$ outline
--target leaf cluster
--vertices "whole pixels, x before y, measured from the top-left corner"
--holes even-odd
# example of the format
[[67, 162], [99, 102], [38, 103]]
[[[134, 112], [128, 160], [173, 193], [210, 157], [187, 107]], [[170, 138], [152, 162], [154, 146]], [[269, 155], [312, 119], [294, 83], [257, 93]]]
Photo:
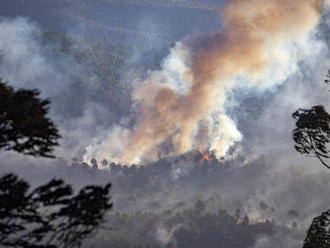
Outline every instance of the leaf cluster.
[[29, 184], [11, 173], [0, 178], [0, 247], [35, 248], [63, 248], [80, 247], [83, 241], [96, 232], [105, 222], [106, 213], [113, 207], [109, 196], [111, 184], [103, 186], [87, 186], [83, 188], [75, 195], [72, 188], [62, 180], [54, 179], [44, 185], [38, 187], [31, 192]]
[[304, 242], [304, 244], [303, 248], [329, 248], [330, 246], [330, 236], [329, 232], [330, 224], [330, 210], [328, 210], [317, 217], [313, 219], [312, 223], [307, 233], [307, 236]]
[[323, 106], [319, 105], [320, 106], [314, 106], [310, 109], [300, 109], [293, 113], [292, 117], [296, 122], [296, 127], [293, 131], [293, 139], [295, 143], [295, 148], [299, 153], [307, 155], [311, 154], [317, 157], [325, 167], [330, 168], [324, 160], [329, 158], [327, 145], [330, 141], [330, 116], [325, 110]]
[[58, 146], [58, 140], [60, 137], [58, 130], [51, 120], [47, 117], [49, 101], [40, 99], [39, 97], [40, 93], [38, 90], [29, 90], [23, 89], [15, 90], [0, 80], [0, 149], [7, 150], [7, 151], [12, 150], [27, 155], [46, 157], [53, 157], [52, 153], [55, 146]]

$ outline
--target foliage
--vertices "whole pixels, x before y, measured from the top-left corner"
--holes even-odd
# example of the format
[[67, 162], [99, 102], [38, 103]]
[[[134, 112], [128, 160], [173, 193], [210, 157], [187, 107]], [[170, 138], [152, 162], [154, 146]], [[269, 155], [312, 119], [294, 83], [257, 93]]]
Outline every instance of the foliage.
[[330, 246], [330, 235], [329, 231], [330, 225], [330, 210], [328, 210], [317, 217], [313, 219], [312, 223], [307, 233], [307, 236], [305, 240], [303, 248], [329, 248]]
[[[293, 118], [296, 122], [296, 127], [293, 131], [293, 139], [295, 142], [295, 148], [299, 153], [308, 155], [313, 154], [317, 157], [324, 166], [330, 169], [330, 166], [324, 160], [330, 158], [329, 154], [328, 145], [330, 141], [330, 116], [321, 104], [317, 106], [314, 106], [310, 109], [299, 109], [293, 114]], [[330, 209], [314, 219], [307, 233], [303, 248], [330, 248], [330, 234], [329, 230], [330, 226]], [[325, 84], [329, 84], [330, 80], [330, 69], [326, 76]]]
[[293, 131], [293, 138], [295, 142], [295, 149], [300, 153], [309, 155], [314, 154], [321, 162], [325, 166], [330, 169], [329, 165], [323, 160], [329, 158], [327, 145], [330, 141], [330, 116], [325, 110], [323, 106], [315, 106], [310, 109], [300, 109], [296, 111], [293, 115], [293, 117], [296, 122], [296, 127]]
[[23, 180], [12, 174], [9, 174], [0, 178], [0, 243], [1, 247], [11, 247], [24, 248], [31, 247], [50, 248], [61, 247], [65, 248], [74, 247], [80, 247], [83, 241], [94, 233], [104, 222], [107, 211], [111, 209], [112, 205], [109, 201], [109, 191], [112, 184], [108, 184], [103, 187], [99, 186], [87, 186], [80, 190], [78, 194], [74, 195], [72, 187], [62, 180], [54, 179], [48, 183], [30, 191], [30, 186]]
[[[84, 110], [86, 103], [93, 102], [99, 103], [105, 106], [112, 106], [111, 110], [111, 114], [120, 118], [131, 111], [132, 102], [131, 95], [131, 86], [129, 82], [137, 75], [143, 76], [143, 73], [149, 69], [156, 69], [160, 68], [162, 58], [168, 53], [169, 45], [160, 48], [151, 47], [144, 43], [135, 45], [131, 45], [123, 43], [117, 43], [109, 39], [85, 38], [77, 36], [68, 35], [63, 33], [47, 31], [42, 33], [41, 40], [46, 53], [51, 57], [63, 56], [71, 59], [73, 67], [69, 69], [74, 71], [75, 77], [68, 86], [66, 91], [51, 99], [57, 102], [57, 110], [60, 115], [64, 115], [69, 118], [81, 114]], [[114, 116], [109, 116], [108, 120], [114, 121]], [[130, 77], [128, 80], [122, 80], [124, 76]]]
[[106, 242], [109, 247], [125, 248], [128, 247], [148, 247], [159, 248], [163, 247], [198, 248], [210, 247], [233, 248], [240, 248], [253, 247], [259, 236], [266, 236], [274, 233], [283, 231], [290, 235], [292, 231], [283, 226], [279, 226], [268, 221], [262, 221], [248, 224], [248, 217], [240, 218], [233, 217], [221, 208], [217, 211], [213, 212], [199, 212], [193, 207], [180, 210], [176, 209], [154, 212], [153, 211], [145, 212], [138, 211], [126, 213], [113, 213], [109, 221], [112, 226], [120, 224], [121, 228], [113, 230], [113, 235], [106, 238]]
[[[13, 174], [8, 174], [0, 178], [0, 247], [31, 248], [63, 248], [80, 247], [83, 241], [94, 233], [105, 221], [105, 215], [112, 207], [109, 195], [111, 184], [103, 186], [86, 186], [75, 195], [72, 188], [62, 180], [54, 179], [32, 191], [28, 183]], [[51, 120], [47, 117], [49, 101], [40, 99], [39, 91], [22, 89], [16, 90], [0, 81], [0, 149], [16, 151], [23, 154], [35, 156], [52, 157], [53, 147], [58, 145], [57, 141], [60, 136], [58, 130]]]
[[0, 148], [8, 151], [11, 150], [28, 155], [47, 157], [53, 157], [52, 152], [54, 147], [58, 145], [59, 133], [57, 129], [53, 123], [47, 116], [49, 101], [40, 99], [38, 90], [29, 90], [23, 89], [15, 90], [11, 87], [7, 85], [0, 80]]

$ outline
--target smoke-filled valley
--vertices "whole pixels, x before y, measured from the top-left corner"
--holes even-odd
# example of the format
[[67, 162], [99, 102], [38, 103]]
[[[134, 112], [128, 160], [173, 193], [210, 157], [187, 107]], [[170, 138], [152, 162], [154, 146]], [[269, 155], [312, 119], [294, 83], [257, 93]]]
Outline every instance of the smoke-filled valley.
[[146, 1], [34, 0], [1, 0], [0, 8], [0, 78], [15, 88], [39, 89], [42, 97], [50, 100], [49, 116], [57, 126], [62, 137], [52, 159], [30, 157], [13, 152], [1, 151], [1, 174], [12, 172], [22, 177], [35, 187], [53, 178], [62, 178], [78, 189], [86, 185], [112, 183], [111, 200], [114, 204], [106, 219], [106, 228], [98, 230], [96, 235], [86, 241], [82, 247], [140, 247], [239, 248], [302, 247], [311, 220], [330, 207], [328, 196], [330, 189], [329, 173], [316, 159], [302, 156], [295, 151], [292, 133], [295, 124], [292, 115], [297, 109], [323, 104], [328, 110], [330, 101], [329, 86], [323, 82], [330, 65], [329, 53], [330, 13], [329, 2], [325, 0], [261, 0]]

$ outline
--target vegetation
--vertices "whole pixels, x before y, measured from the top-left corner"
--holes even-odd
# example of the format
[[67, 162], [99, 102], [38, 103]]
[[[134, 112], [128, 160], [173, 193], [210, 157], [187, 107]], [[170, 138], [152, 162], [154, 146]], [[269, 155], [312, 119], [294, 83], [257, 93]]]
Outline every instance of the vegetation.
[[74, 195], [72, 187], [62, 180], [54, 179], [44, 185], [38, 187], [31, 191], [27, 182], [12, 174], [8, 174], [0, 178], [0, 243], [1, 247], [15, 247], [22, 248], [35, 247], [52, 248], [61, 247], [65, 248], [70, 247], [80, 247], [83, 241], [101, 228], [105, 221], [105, 213], [111, 209], [112, 205], [109, 201], [109, 196], [110, 184], [103, 186], [87, 186], [80, 190], [78, 194]]
[[120, 224], [121, 228], [117, 230], [113, 230], [113, 235], [106, 239], [106, 243], [111, 247], [125, 248], [128, 247], [138, 247], [143, 248], [152, 247], [156, 248], [167, 247], [172, 248], [176, 247], [185, 248], [203, 248], [207, 243], [207, 247], [240, 248], [252, 247], [259, 236], [270, 236], [277, 232], [285, 232], [294, 235], [295, 231], [285, 227], [279, 226], [269, 221], [254, 223], [250, 223], [247, 216], [232, 217], [226, 210], [220, 208], [213, 213], [207, 211], [200, 208], [200, 204], [206, 204], [198, 200], [195, 206], [181, 210], [176, 209], [158, 212], [149, 212], [137, 211], [129, 213], [123, 213], [117, 212], [112, 214], [108, 224], [114, 226]]
[[[69, 4], [73, 7], [79, 8], [83, 8], [90, 7], [98, 3], [98, 2], [111, 4], [112, 3], [121, 4], [148, 5], [162, 7], [188, 8], [198, 9], [208, 11], [216, 11], [220, 9], [219, 4], [214, 4], [215, 1], [209, 1], [205, 0], [201, 2], [202, 1], [180, 0], [181, 1], [173, 0], [58, 0], [56, 5], [63, 4]], [[55, 4], [50, 0], [39, 0], [40, 3], [45, 2]], [[20, 4], [26, 4], [24, 0], [20, 0]]]
[[[330, 142], [330, 116], [322, 105], [315, 106], [310, 109], [298, 109], [293, 115], [293, 117], [296, 122], [296, 127], [293, 131], [293, 139], [295, 142], [295, 148], [299, 153], [307, 155], [313, 154], [327, 169], [330, 169], [330, 165], [326, 160], [330, 158], [328, 146]], [[311, 226], [309, 227], [303, 248], [330, 248], [330, 231], [329, 233], [330, 221], [329, 217], [330, 209], [313, 219]], [[329, 83], [330, 76], [330, 72], [329, 70], [325, 83]]]
[[156, 6], [167, 7], [190, 8], [203, 10], [208, 11], [219, 11], [220, 7], [218, 4], [210, 4], [206, 1], [200, 2], [202, 1], [180, 0], [181, 1], [173, 0], [96, 0], [100, 2], [113, 3], [128, 4], [147, 5]]
[[[219, 161], [212, 157], [212, 161], [202, 161], [202, 154], [192, 152], [169, 161], [162, 159], [146, 166], [128, 166], [111, 163], [104, 159], [99, 165], [95, 159], [91, 161], [91, 166], [77, 159], [73, 160], [72, 166], [61, 165], [56, 168], [62, 174], [61, 178], [77, 177], [81, 181], [86, 182], [99, 176], [114, 183], [118, 211], [110, 216], [105, 215], [112, 207], [109, 194], [110, 184], [103, 186], [88, 186], [75, 193], [71, 185], [65, 183], [64, 179], [55, 179], [34, 189], [23, 179], [11, 173], [0, 178], [0, 246], [30, 248], [79, 247], [98, 232], [102, 234], [100, 244], [93, 240], [94, 247], [104, 247], [104, 242], [110, 247], [126, 248], [167, 247], [207, 247], [252, 247], [258, 238], [279, 235], [296, 235], [298, 212], [291, 209], [275, 210], [269, 202], [260, 201], [259, 211], [264, 218], [252, 221], [246, 213], [251, 206], [240, 201], [227, 198], [223, 199], [213, 193], [222, 187], [219, 181], [225, 181], [235, 173], [245, 175], [251, 174], [260, 176], [267, 166], [265, 162], [245, 166], [234, 171], [231, 167], [233, 161]], [[69, 88], [51, 100], [61, 103], [64, 98], [70, 99], [70, 104], [63, 104], [66, 109], [57, 111], [71, 118], [83, 112], [85, 103], [91, 100], [109, 106], [121, 117], [131, 110], [130, 86], [120, 81], [123, 77], [131, 74], [143, 75], [148, 70], [159, 69], [162, 58], [167, 54], [171, 45], [171, 38], [156, 44], [147, 38], [155, 35], [125, 28], [102, 24], [86, 17], [80, 11], [85, 8], [91, 8], [99, 2], [104, 3], [132, 4], [165, 7], [198, 8], [206, 10], [217, 11], [216, 5], [195, 3], [191, 1], [139, 0], [59, 0], [38, 0], [31, 2], [20, 0], [23, 14], [27, 16], [39, 16], [39, 12], [33, 10], [38, 6], [46, 16], [44, 19], [52, 23], [52, 15], [59, 15], [72, 21], [82, 23], [92, 29], [102, 30], [115, 35], [107, 39], [74, 37], [59, 32], [49, 31], [43, 33], [41, 38], [45, 45], [44, 49], [52, 56], [68, 56], [73, 61], [79, 76], [72, 81]], [[294, 134], [297, 150], [303, 154], [316, 156], [322, 161], [327, 158], [326, 145], [328, 141], [326, 121], [328, 117], [323, 106], [316, 106], [310, 110], [304, 109], [299, 110], [293, 115], [298, 124]], [[33, 96], [40, 101], [35, 104], [44, 102], [41, 113], [52, 125], [57, 136], [51, 135], [52, 139], [42, 139], [43, 150], [35, 144], [31, 150], [7, 146], [2, 150], [15, 150], [21, 153], [36, 156], [51, 157], [60, 135], [52, 122], [46, 117], [49, 101], [39, 99], [39, 93], [35, 90]], [[287, 227], [287, 223], [280, 224], [273, 218], [275, 211], [285, 211], [280, 214], [292, 222], [292, 228]], [[107, 232], [105, 221], [110, 226], [115, 226], [110, 235], [102, 233], [102, 229]], [[315, 221], [316, 225], [309, 232], [308, 237], [315, 233], [315, 228], [322, 219], [328, 218], [323, 216]], [[14, 0], [4, 0], [5, 4], [12, 5], [14, 10], [19, 9]], [[311, 123], [315, 118], [323, 123], [323, 129]], [[33, 142], [37, 141], [34, 135], [24, 132]], [[122, 42], [128, 35], [135, 43]], [[326, 226], [317, 229], [321, 235], [327, 230]], [[108, 168], [110, 173], [105, 173], [96, 168]], [[187, 196], [189, 192], [194, 192], [193, 200]], [[187, 22], [194, 23], [191, 17], [187, 14]], [[234, 181], [242, 180], [242, 176], [236, 175]], [[245, 164], [244, 158], [239, 158], [238, 163]], [[209, 0], [204, 2], [218, 2], [217, 0]], [[26, 139], [19, 137], [20, 143]], [[31, 134], [36, 126], [32, 125]], [[125, 37], [119, 40], [117, 36]]]
[[330, 216], [330, 210], [328, 210], [317, 217], [313, 219], [312, 223], [307, 233], [307, 236], [305, 240], [303, 248], [329, 248], [330, 246], [330, 235], [329, 230], [330, 224], [329, 220]]
[[[69, 89], [55, 97], [51, 100], [62, 104], [65, 109], [59, 109], [58, 114], [66, 114], [72, 117], [84, 111], [85, 104], [88, 102], [95, 102], [110, 106], [115, 115], [122, 116], [130, 111], [132, 100], [130, 95], [131, 91], [130, 85], [122, 82], [124, 75], [143, 75], [147, 68], [156, 69], [160, 68], [161, 61], [170, 48], [167, 46], [159, 48], [143, 45], [131, 46], [133, 45], [115, 43], [108, 39], [89, 39], [80, 37], [70, 36], [62, 33], [49, 31], [43, 32], [41, 37], [42, 43], [50, 57], [63, 56], [68, 57], [73, 60], [73, 65], [72, 70], [78, 70], [73, 74], [78, 75], [70, 82]], [[70, 99], [70, 104], [66, 104], [67, 99]], [[55, 46], [49, 46], [49, 44], [58, 44]], [[67, 108], [68, 105], [72, 107]]]
[[37, 156], [50, 157], [54, 147], [58, 145], [57, 141], [60, 136], [58, 130], [50, 119], [46, 116], [48, 109], [49, 101], [40, 99], [38, 90], [29, 90], [21, 89], [16, 91], [11, 87], [2, 82], [0, 78], [0, 148], [7, 151], [12, 150], [23, 154]]
[[330, 116], [325, 110], [323, 106], [315, 106], [310, 109], [300, 109], [293, 114], [293, 117], [296, 122], [296, 127], [293, 131], [293, 138], [295, 142], [295, 149], [299, 152], [307, 155], [314, 154], [320, 161], [323, 165], [330, 169], [329, 165], [322, 159], [328, 159], [329, 157], [328, 153], [329, 153], [327, 146], [330, 141]]
[[[116, 211], [110, 214], [108, 222], [109, 226], [114, 227], [110, 236], [100, 231], [98, 237], [92, 240], [96, 247], [102, 247], [106, 246], [122, 248], [131, 247], [152, 248], [169, 247], [205, 247], [206, 242], [211, 247], [252, 247], [260, 237], [267, 237], [273, 245], [279, 240], [286, 239], [302, 240], [301, 232], [302, 230], [298, 223], [301, 217], [298, 210], [284, 207], [280, 208], [268, 199], [260, 199], [252, 197], [248, 202], [240, 201], [238, 196], [229, 192], [252, 192], [255, 184], [259, 184], [257, 178], [264, 178], [269, 170], [268, 162], [262, 159], [254, 161], [238, 168], [233, 165], [240, 163], [241, 159], [233, 161], [219, 161], [211, 155], [212, 161], [202, 161], [203, 154], [196, 152], [192, 152], [175, 158], [162, 159], [154, 163], [149, 163], [143, 166], [126, 166], [109, 162], [105, 159], [98, 161], [92, 160], [89, 167], [85, 163], [74, 158], [70, 166], [58, 166], [60, 173], [65, 174], [72, 178], [85, 181], [110, 179], [114, 186], [112, 197], [116, 203]], [[249, 175], [253, 175], [250, 179], [252, 188], [240, 189], [242, 184], [234, 186], [229, 181], [236, 182]], [[261, 216], [250, 215], [252, 209]], [[91, 165], [98, 169], [94, 170]], [[275, 247], [286, 247], [280, 245]]]
[[[170, 35], [153, 33], [155, 32], [140, 31], [130, 28], [125, 27], [119, 24], [115, 25], [107, 24], [96, 21], [95, 19], [87, 17], [81, 12], [92, 9], [100, 5], [104, 6], [104, 4], [109, 5], [105, 7], [111, 8], [112, 2], [107, 1], [85, 0], [60, 0], [56, 1], [46, 0], [35, 0], [31, 3], [20, 0], [3, 0], [0, 4], [0, 15], [8, 15], [10, 16], [14, 13], [21, 16], [26, 16], [35, 19], [41, 18], [46, 23], [51, 22], [52, 19], [65, 18], [68, 23], [73, 23], [71, 25], [82, 24], [93, 30], [98, 30], [98, 32], [93, 32], [104, 34], [101, 36], [108, 36], [117, 41], [118, 42], [127, 42], [128, 38], [131, 39], [150, 44], [154, 42], [161, 43], [171, 41], [172, 39]], [[125, 4], [144, 4], [146, 3], [133, 1], [134, 2], [125, 2], [119, 1], [116, 3]], [[166, 7], [163, 3], [155, 6]], [[146, 4], [154, 6], [152, 1]], [[205, 4], [204, 8], [196, 8], [199, 9], [204, 9], [208, 7]], [[209, 6], [209, 10], [213, 10], [213, 6]], [[57, 29], [62, 29], [59, 25]], [[57, 25], [51, 24], [52, 27]], [[186, 3], [186, 7], [190, 7]], [[173, 6], [177, 8], [181, 6]], [[196, 4], [191, 5], [196, 7]]]
[[[111, 184], [100, 186], [87, 186], [81, 189], [78, 194], [74, 194], [72, 187], [62, 180], [54, 179], [48, 183], [32, 190], [27, 182], [12, 173], [0, 177], [0, 247], [34, 248], [80, 247], [83, 241], [94, 233], [104, 224], [106, 212], [112, 208], [109, 195]], [[60, 136], [57, 129], [51, 120], [47, 117], [49, 101], [39, 98], [39, 91], [22, 89], [16, 90], [0, 81], [0, 148], [4, 150], [12, 150], [26, 155], [48, 157], [52, 157], [53, 147], [58, 145], [57, 141]]]
[[[329, 153], [330, 151], [328, 147], [330, 142], [330, 115], [321, 104], [317, 106], [314, 106], [310, 109], [300, 109], [293, 113], [292, 117], [296, 122], [296, 127], [293, 131], [293, 139], [295, 143], [295, 149], [300, 153], [304, 155], [313, 155], [318, 158], [321, 163], [330, 170], [329, 164], [323, 159], [329, 159], [330, 157]], [[330, 79], [330, 69], [326, 76], [327, 78], [324, 82], [329, 85]]]

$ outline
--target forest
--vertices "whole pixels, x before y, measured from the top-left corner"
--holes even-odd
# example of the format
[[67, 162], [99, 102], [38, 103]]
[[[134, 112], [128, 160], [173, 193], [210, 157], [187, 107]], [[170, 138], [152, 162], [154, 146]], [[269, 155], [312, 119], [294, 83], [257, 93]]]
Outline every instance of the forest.
[[[330, 119], [329, 114], [329, 57], [330, 9], [328, 5], [314, 7], [315, 0], [299, 1], [300, 9], [287, 0], [267, 1], [165, 0], [1, 0], [0, 6], [0, 246], [19, 248], [73, 248], [77, 247], [154, 248], [260, 248], [289, 247], [320, 248], [329, 247], [329, 168]], [[304, 21], [295, 21], [305, 15]]]

